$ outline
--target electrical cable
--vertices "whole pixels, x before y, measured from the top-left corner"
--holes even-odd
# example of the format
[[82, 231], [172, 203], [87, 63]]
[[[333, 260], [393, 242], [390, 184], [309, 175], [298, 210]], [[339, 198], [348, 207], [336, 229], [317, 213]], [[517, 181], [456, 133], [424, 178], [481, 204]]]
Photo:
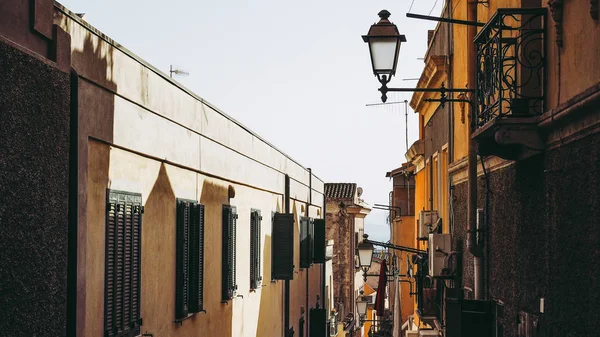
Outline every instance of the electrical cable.
[[412, 0], [411, 4], [408, 11], [410, 13], [415, 1], [416, 0]]
[[434, 4], [428, 15], [432, 15], [431, 14], [435, 8], [439, 0], [436, 0], [434, 3]]

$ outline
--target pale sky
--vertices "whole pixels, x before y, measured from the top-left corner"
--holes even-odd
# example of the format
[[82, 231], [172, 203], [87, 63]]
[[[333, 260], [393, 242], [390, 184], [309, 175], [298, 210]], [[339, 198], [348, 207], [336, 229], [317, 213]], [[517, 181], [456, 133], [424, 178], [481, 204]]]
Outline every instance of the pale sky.
[[[364, 189], [363, 199], [370, 204], [387, 204], [392, 184], [384, 174], [405, 162], [405, 127], [404, 104], [366, 108], [366, 103], [380, 103], [379, 84], [372, 73], [367, 45], [360, 38], [378, 18], [377, 14], [382, 8], [392, 12], [390, 19], [408, 39], [401, 49], [397, 73], [389, 87], [414, 87], [417, 81], [402, 81], [420, 77], [427, 40], [427, 30], [435, 28], [436, 22], [410, 19], [405, 16], [413, 2], [411, 13], [440, 15], [444, 0], [316, 0], [294, 1], [270, 0], [169, 0], [59, 0], [63, 5], [72, 11], [86, 14], [85, 20], [113, 39], [167, 74], [171, 64], [191, 74], [185, 77], [176, 76], [176, 80], [248, 127], [306, 167], [310, 167], [316, 175], [327, 182], [355, 182]], [[383, 211], [373, 210], [366, 220], [366, 231], [375, 240], [387, 240], [389, 235]], [[409, 146], [418, 138], [418, 118], [409, 107]], [[388, 102], [410, 100], [411, 93], [388, 94]]]

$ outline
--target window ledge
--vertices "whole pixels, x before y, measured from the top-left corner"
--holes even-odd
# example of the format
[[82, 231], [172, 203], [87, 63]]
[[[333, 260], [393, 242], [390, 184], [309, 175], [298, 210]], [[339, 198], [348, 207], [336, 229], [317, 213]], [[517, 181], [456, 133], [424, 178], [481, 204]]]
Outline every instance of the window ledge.
[[191, 318], [195, 316], [199, 313], [206, 313], [206, 310], [200, 310], [200, 311], [193, 313], [187, 315], [186, 317], [177, 319], [174, 320], [173, 323], [181, 325], [183, 324], [183, 320], [184, 321]]

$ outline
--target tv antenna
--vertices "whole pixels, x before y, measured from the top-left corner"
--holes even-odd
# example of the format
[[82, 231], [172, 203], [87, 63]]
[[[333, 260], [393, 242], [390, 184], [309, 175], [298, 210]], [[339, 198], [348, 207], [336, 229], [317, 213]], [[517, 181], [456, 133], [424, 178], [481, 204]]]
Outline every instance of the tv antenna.
[[170, 64], [170, 70], [169, 70], [171, 79], [173, 76], [173, 74], [184, 76], [190, 75], [189, 74], [189, 73], [183, 70], [179, 69], [174, 69], [172, 64], [171, 66]]

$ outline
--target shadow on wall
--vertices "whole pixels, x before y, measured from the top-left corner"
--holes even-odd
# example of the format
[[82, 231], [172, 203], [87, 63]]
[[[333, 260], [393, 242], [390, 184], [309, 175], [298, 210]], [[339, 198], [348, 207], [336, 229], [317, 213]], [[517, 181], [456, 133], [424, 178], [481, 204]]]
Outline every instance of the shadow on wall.
[[[103, 164], [98, 172], [88, 172], [89, 137], [94, 137], [112, 144], [113, 140], [115, 105], [113, 92], [117, 91], [117, 84], [112, 81], [114, 71], [113, 66], [113, 47], [109, 46], [102, 51], [99, 43], [94, 43], [98, 38], [86, 29], [86, 36], [81, 49], [75, 49], [72, 53], [72, 67], [78, 75], [72, 77], [72, 84], [74, 88], [72, 92], [72, 128], [77, 131], [72, 135], [72, 143], [78, 146], [71, 152], [77, 159], [77, 168], [72, 169], [77, 172], [78, 199], [76, 224], [71, 225], [77, 233], [77, 248], [69, 248], [77, 250], [77, 270], [86, 270], [93, 267], [94, 261], [92, 254], [101, 254], [89, 250], [87, 246], [88, 238], [88, 223], [94, 219], [88, 220], [87, 198], [92, 191], [88, 191], [88, 175], [92, 174], [96, 176], [108, 178], [110, 163], [110, 152], [108, 148], [100, 154], [94, 153], [95, 160], [99, 160]], [[97, 317], [104, 317], [104, 311], [89, 310], [94, 305], [104, 308], [104, 298], [99, 299], [98, 304], [88, 292], [95, 292], [98, 287], [104, 288], [104, 271], [101, 278], [94, 280], [86, 279], [86, 273], [78, 273], [81, 277], [77, 278], [76, 313], [76, 327], [78, 336], [83, 336], [92, 331], [104, 330], [103, 320]], [[107, 183], [102, 190], [102, 200], [106, 200]], [[89, 81], [97, 82], [108, 90], [101, 89]], [[103, 255], [105, 247], [101, 247]]]
[[[201, 322], [200, 327], [202, 328], [198, 329], [197, 336], [215, 336], [232, 337], [232, 332], [233, 302], [237, 300], [230, 300], [226, 303], [221, 303], [222, 253], [222, 205], [229, 204], [228, 190], [228, 186], [214, 183], [207, 178], [202, 184], [200, 197], [200, 201], [205, 207], [205, 258], [204, 273], [205, 277], [204, 292], [204, 299], [206, 314], [201, 314], [193, 320]], [[238, 254], [238, 260], [244, 255]], [[238, 280], [243, 275], [237, 275]]]
[[144, 324], [141, 331], [151, 333], [157, 336], [169, 335], [173, 325], [172, 321], [175, 314], [175, 241], [176, 225], [175, 220], [176, 198], [164, 163], [161, 163], [157, 178], [145, 204], [144, 221], [142, 231], [142, 270], [141, 314]]

